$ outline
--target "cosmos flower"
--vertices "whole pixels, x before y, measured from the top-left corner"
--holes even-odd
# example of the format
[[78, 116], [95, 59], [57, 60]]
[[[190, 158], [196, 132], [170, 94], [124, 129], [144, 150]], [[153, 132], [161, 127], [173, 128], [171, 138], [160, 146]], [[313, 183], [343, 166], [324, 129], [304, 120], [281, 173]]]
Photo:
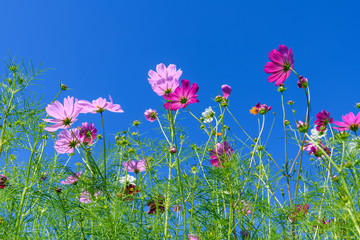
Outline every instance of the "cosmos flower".
[[157, 212], [158, 209], [159, 213], [163, 213], [165, 210], [165, 200], [163, 196], [161, 195], [160, 195], [156, 197], [151, 199], [152, 200], [148, 201], [147, 206], [151, 207], [150, 208], [148, 214], [158, 213]]
[[307, 88], [308, 84], [308, 79], [302, 76], [300, 76], [298, 81], [297, 82], [298, 87], [301, 88]]
[[80, 135], [83, 139], [83, 142], [90, 145], [93, 143], [94, 139], [96, 139], [97, 133], [97, 129], [95, 128], [93, 123], [88, 124], [87, 122], [83, 122], [81, 127], [80, 130]]
[[275, 86], [278, 86], [284, 82], [289, 76], [294, 65], [294, 61], [292, 51], [292, 49], [288, 50], [288, 48], [284, 45], [280, 45], [278, 50], [276, 49], [271, 50], [269, 54], [269, 58], [271, 61], [266, 64], [264, 69], [266, 73], [271, 74], [268, 78], [269, 83], [270, 82], [275, 82]]
[[147, 120], [151, 122], [153, 122], [157, 119], [158, 113], [157, 114], [156, 110], [152, 110], [151, 108], [147, 110], [146, 110], [144, 114], [144, 115], [146, 119]]
[[342, 116], [342, 118], [343, 122], [338, 121], [332, 122], [336, 125], [340, 127], [333, 127], [336, 129], [340, 131], [351, 130], [355, 132], [359, 129], [360, 123], [360, 111], [355, 117], [354, 113], [350, 112], [351, 113]]
[[128, 170], [127, 171], [136, 173], [136, 174], [140, 172], [146, 171], [146, 163], [145, 159], [142, 159], [138, 161], [133, 160], [128, 162], [123, 162], [122, 164], [124, 168], [123, 169], [124, 171]]
[[100, 191], [97, 192], [92, 195], [92, 194], [87, 191], [83, 191], [80, 195], [79, 198], [80, 202], [87, 204], [92, 202], [92, 199], [102, 195], [102, 192]]
[[130, 175], [126, 175], [128, 176], [124, 176], [119, 179], [119, 182], [122, 184], [131, 183], [129, 184], [134, 184], [136, 182], [136, 178]]
[[123, 113], [124, 112], [119, 104], [113, 104], [113, 101], [110, 95], [109, 96], [110, 102], [109, 102], [105, 99], [100, 97], [100, 98], [97, 99], [92, 101], [91, 104], [89, 101], [83, 100], [78, 100], [80, 107], [82, 107], [81, 113], [93, 113], [93, 114], [105, 112], [103, 111], [107, 110], [113, 112], [119, 113]]
[[221, 167], [221, 163], [230, 159], [234, 151], [230, 145], [225, 141], [225, 142], [216, 144], [215, 149], [212, 149], [210, 152], [210, 162], [213, 166], [218, 168]]
[[188, 236], [189, 240], [200, 240], [199, 236], [198, 236], [194, 234], [188, 234]]
[[268, 107], [266, 104], [262, 104], [258, 103], [257, 105], [250, 110], [250, 113], [256, 115], [258, 113], [262, 115], [266, 114], [267, 112], [271, 110], [271, 106]]
[[[308, 151], [309, 156], [310, 155], [313, 155], [319, 159], [323, 158], [324, 156], [322, 151], [316, 145], [311, 142], [307, 142], [305, 146], [303, 148], [304, 151]], [[323, 144], [319, 139], [317, 143], [327, 154], [328, 155], [332, 154], [331, 153], [330, 149]]]
[[330, 117], [330, 113], [324, 110], [323, 110], [317, 114], [316, 117], [315, 126], [316, 124], [316, 129], [319, 131], [325, 131], [327, 127], [327, 124], [332, 123], [333, 123], [333, 118]]
[[74, 128], [71, 133], [71, 130], [65, 129], [58, 134], [58, 140], [55, 141], [55, 143], [54, 147], [58, 153], [62, 154], [69, 153], [73, 153], [75, 148], [79, 146], [82, 141], [83, 143], [83, 138], [80, 134], [80, 130], [78, 128]]
[[76, 184], [78, 181], [82, 173], [82, 171], [78, 172], [80, 173], [75, 173], [74, 175], [70, 175], [66, 180], [61, 181], [61, 184]]
[[139, 189], [135, 184], [129, 184], [124, 188], [123, 192], [118, 194], [118, 196], [123, 198], [123, 200], [127, 200], [131, 201], [133, 200], [132, 196], [136, 195], [140, 190]]
[[8, 182], [9, 182], [9, 178], [2, 174], [0, 174], [0, 189], [3, 189], [9, 185]]
[[176, 69], [176, 65], [172, 64], [170, 64], [166, 69], [166, 66], [162, 63], [161, 63], [156, 66], [156, 72], [152, 70], [151, 69], [148, 73], [149, 76], [148, 80], [151, 85], [154, 92], [156, 93], [160, 96], [174, 92], [175, 90], [179, 85], [179, 79], [182, 74], [182, 73], [181, 69], [177, 70]]
[[327, 130], [326, 128], [324, 131], [318, 131], [315, 126], [311, 131], [311, 135], [310, 137], [314, 140], [316, 140], [326, 136]]
[[228, 85], [222, 85], [221, 88], [222, 88], [223, 96], [226, 100], [227, 99], [231, 93], [232, 92], [232, 88]]
[[77, 121], [76, 117], [78, 116], [81, 111], [81, 108], [79, 104], [77, 99], [74, 100], [74, 97], [67, 96], [69, 97], [65, 98], [64, 99], [64, 105], [63, 105], [58, 101], [53, 101], [55, 102], [49, 104], [45, 109], [48, 115], [54, 118], [55, 119], [42, 119], [46, 122], [50, 123], [54, 123], [54, 125], [49, 126], [45, 128], [44, 129], [50, 132], [54, 132], [59, 129], [64, 129], [70, 127], [73, 122]]
[[207, 108], [206, 108], [204, 112], [203, 111], [202, 115], [204, 119], [203, 123], [204, 121], [204, 123], [208, 123], [212, 122], [215, 115], [215, 112], [211, 109], [213, 108], [209, 107]]
[[190, 84], [189, 80], [188, 80], [182, 79], [184, 80], [181, 80], [182, 87], [178, 86], [175, 91], [167, 96], [163, 96], [167, 101], [164, 105], [165, 109], [177, 110], [181, 108], [185, 109], [184, 108], [191, 103], [196, 103], [200, 101], [197, 99], [198, 95], [196, 95], [199, 89], [198, 85], [195, 83], [193, 83], [190, 88]]

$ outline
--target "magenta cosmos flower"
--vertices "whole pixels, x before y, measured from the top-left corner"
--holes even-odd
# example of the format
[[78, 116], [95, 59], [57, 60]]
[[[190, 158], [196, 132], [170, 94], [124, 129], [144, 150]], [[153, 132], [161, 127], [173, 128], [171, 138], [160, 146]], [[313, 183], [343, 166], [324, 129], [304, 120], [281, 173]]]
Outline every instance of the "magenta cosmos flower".
[[80, 128], [80, 137], [83, 138], [83, 142], [87, 144], [91, 145], [96, 138], [97, 134], [97, 129], [95, 128], [93, 123], [88, 124], [87, 122], [84, 122]]
[[61, 181], [61, 184], [76, 184], [78, 181], [82, 173], [82, 171], [78, 172], [80, 173], [75, 173], [74, 175], [70, 175], [66, 180]]
[[288, 48], [284, 45], [280, 45], [278, 50], [276, 49], [271, 50], [269, 54], [269, 58], [272, 62], [268, 62], [265, 66], [265, 72], [271, 74], [268, 78], [269, 83], [270, 82], [275, 82], [275, 86], [278, 86], [284, 82], [289, 76], [294, 65], [294, 61], [292, 51], [292, 49], [288, 50]]
[[340, 131], [351, 130], [355, 132], [359, 129], [360, 123], [360, 111], [355, 117], [354, 113], [350, 112], [350, 113], [343, 116], [342, 117], [343, 122], [337, 121], [334, 122], [334, 124], [340, 126], [338, 127], [333, 127], [336, 129]]
[[149, 77], [148, 80], [152, 87], [153, 91], [159, 95], [160, 96], [174, 92], [175, 90], [179, 85], [179, 79], [182, 74], [182, 73], [181, 69], [177, 70], [176, 69], [176, 65], [172, 64], [170, 64], [166, 69], [166, 66], [162, 63], [161, 63], [156, 66], [156, 72], [152, 70], [151, 69], [148, 73]]
[[167, 101], [164, 105], [165, 109], [177, 110], [181, 108], [185, 109], [184, 108], [191, 103], [195, 103], [200, 101], [199, 100], [195, 98], [199, 97], [196, 94], [199, 89], [198, 85], [195, 83], [193, 83], [190, 88], [190, 84], [189, 80], [188, 80], [182, 79], [184, 80], [181, 80], [182, 87], [177, 87], [175, 91], [167, 96], [163, 96]]
[[124, 168], [123, 169], [124, 171], [128, 170], [126, 171], [137, 173], [141, 172], [146, 171], [146, 164], [145, 159], [142, 159], [138, 161], [133, 160], [128, 162], [123, 162], [122, 164]]
[[200, 240], [200, 237], [194, 234], [188, 234], [188, 236], [189, 240]]
[[326, 130], [327, 126], [327, 124], [332, 123], [333, 123], [333, 118], [330, 118], [330, 113], [324, 110], [323, 110], [317, 114], [316, 117], [315, 126], [316, 124], [316, 130], [322, 132]]
[[77, 128], [71, 130], [65, 129], [58, 134], [58, 140], [55, 141], [55, 145], [54, 146], [57, 152], [61, 154], [69, 153], [73, 153], [75, 148], [80, 145], [84, 138], [80, 135], [80, 130]]
[[231, 93], [232, 92], [232, 88], [228, 85], [222, 85], [221, 88], [222, 88], [223, 96], [226, 100], [227, 99]]
[[150, 208], [148, 214], [152, 214], [154, 213], [156, 214], [158, 210], [160, 212], [158, 213], [163, 213], [165, 210], [165, 200], [163, 196], [162, 195], [158, 195], [160, 196], [155, 197], [148, 201], [147, 205]]
[[[324, 156], [322, 151], [315, 145], [311, 142], [307, 142], [307, 143], [303, 148], [303, 150], [308, 151], [309, 156], [310, 155], [313, 155], [319, 159], [323, 158]], [[324, 145], [321, 141], [318, 141], [317, 144], [328, 154], [326, 155], [330, 155], [331, 153], [330, 149]]]
[[93, 196], [88, 191], [84, 191], [80, 194], [79, 198], [80, 202], [87, 204], [92, 202], [92, 199], [102, 195], [102, 192], [101, 191], [95, 192]]
[[258, 103], [257, 105], [250, 110], [250, 113], [256, 115], [258, 113], [262, 115], [264, 115], [269, 111], [270, 111], [272, 107], [270, 105], [269, 108], [266, 104], [262, 104]]
[[230, 159], [232, 154], [234, 151], [230, 145], [226, 141], [223, 143], [217, 143], [214, 149], [210, 151], [210, 162], [213, 166], [218, 168], [221, 167], [221, 163], [225, 161]]
[[72, 97], [68, 96], [68, 97], [64, 99], [64, 105], [63, 105], [58, 101], [51, 103], [46, 107], [46, 111], [48, 115], [54, 118], [55, 119], [42, 119], [46, 122], [50, 123], [54, 123], [54, 125], [49, 126], [45, 128], [44, 129], [50, 132], [53, 132], [59, 129], [63, 129], [68, 127], [74, 122], [77, 120], [76, 118], [79, 114], [81, 112], [81, 108], [79, 104], [77, 99], [74, 100], [74, 97]]
[[2, 174], [0, 174], [0, 189], [3, 189], [9, 185], [8, 182], [9, 182], [9, 178]]
[[110, 110], [108, 111], [120, 113], [124, 112], [119, 104], [113, 104], [113, 101], [110, 95], [109, 96], [110, 101], [109, 103], [106, 99], [102, 98], [101, 97], [96, 100], [93, 100], [92, 103], [89, 102], [85, 100], [78, 100], [80, 107], [82, 107], [81, 113], [101, 113], [105, 111], [106, 110]]
[[157, 119], [158, 113], [157, 114], [156, 110], [152, 110], [151, 108], [147, 110], [146, 110], [144, 114], [145, 117], [148, 121], [153, 122]]

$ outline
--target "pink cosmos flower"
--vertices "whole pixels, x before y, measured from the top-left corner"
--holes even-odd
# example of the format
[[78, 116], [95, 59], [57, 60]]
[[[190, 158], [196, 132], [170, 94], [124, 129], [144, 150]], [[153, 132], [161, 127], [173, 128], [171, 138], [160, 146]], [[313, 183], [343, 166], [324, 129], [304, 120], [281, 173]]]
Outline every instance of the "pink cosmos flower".
[[167, 96], [163, 96], [167, 101], [164, 105], [165, 109], [177, 110], [181, 108], [185, 109], [184, 108], [191, 103], [195, 103], [200, 101], [199, 100], [195, 98], [199, 97], [196, 94], [199, 89], [198, 85], [195, 83], [193, 83], [190, 88], [190, 84], [189, 80], [188, 80], [182, 79], [184, 80], [181, 80], [182, 87], [178, 86], [175, 91]]
[[93, 196], [88, 191], [84, 191], [80, 194], [79, 198], [80, 202], [87, 204], [92, 202], [92, 199], [102, 195], [102, 192], [101, 191], [95, 192]]
[[329, 123], [333, 123], [333, 118], [330, 118], [330, 113], [324, 110], [323, 110], [316, 115], [316, 120], [315, 122], [316, 126], [316, 130], [322, 132], [326, 130], [328, 122]]
[[172, 64], [170, 64], [166, 69], [166, 66], [162, 63], [161, 63], [156, 66], [156, 72], [152, 70], [151, 69], [148, 73], [149, 77], [148, 80], [152, 87], [153, 91], [159, 95], [160, 96], [174, 92], [175, 90], [179, 85], [179, 79], [182, 74], [182, 73], [181, 69], [177, 70], [176, 69], [176, 65]]
[[354, 113], [350, 112], [350, 113], [343, 116], [342, 117], [343, 122], [337, 121], [334, 122], [334, 124], [340, 126], [338, 127], [333, 127], [336, 129], [340, 131], [351, 130], [355, 132], [359, 129], [360, 123], [360, 111], [355, 117]]
[[80, 146], [80, 142], [83, 142], [83, 138], [80, 134], [80, 130], [77, 128], [73, 128], [72, 131], [65, 129], [58, 134], [58, 140], [55, 141], [55, 145], [54, 146], [57, 152], [61, 154], [69, 153], [73, 153], [75, 148], [78, 146]]
[[158, 113], [157, 114], [156, 110], [152, 110], [151, 108], [147, 110], [146, 110], [144, 114], [146, 119], [151, 122], [153, 122], [157, 119]]
[[[315, 145], [311, 142], [307, 142], [305, 146], [303, 148], [304, 151], [308, 151], [309, 156], [310, 155], [313, 155], [319, 159], [323, 158], [324, 156], [321, 150]], [[318, 145], [329, 155], [331, 154], [331, 152], [329, 148], [324, 145], [321, 141], [317, 141]]]
[[222, 88], [223, 96], [226, 100], [227, 99], [231, 93], [232, 92], [232, 88], [228, 85], [222, 85], [221, 88]]
[[85, 100], [80, 100], [78, 101], [80, 106], [82, 107], [81, 113], [101, 113], [105, 111], [106, 110], [110, 110], [108, 111], [120, 113], [124, 112], [119, 104], [113, 104], [113, 101], [110, 95], [109, 96], [110, 102], [107, 102], [107, 100], [102, 98], [101, 97], [96, 100], [93, 100], [92, 103], [89, 102]]
[[284, 82], [289, 76], [294, 65], [294, 61], [292, 51], [292, 49], [288, 50], [288, 48], [284, 45], [280, 45], [279, 50], [275, 49], [271, 50], [269, 54], [269, 58], [271, 61], [266, 64], [264, 69], [266, 73], [272, 74], [268, 77], [268, 82], [275, 82], [275, 86], [278, 86]]
[[232, 154], [234, 151], [230, 145], [226, 141], [222, 143], [217, 143], [214, 149], [210, 151], [210, 164], [217, 168], [221, 167], [221, 163], [230, 159]]
[[8, 182], [9, 182], [9, 178], [2, 174], [0, 174], [0, 189], [3, 189], [9, 185]]
[[49, 126], [45, 128], [44, 129], [50, 132], [53, 132], [59, 129], [62, 129], [67, 128], [78, 119], [75, 118], [79, 115], [80, 111], [81, 113], [81, 108], [79, 104], [77, 99], [74, 100], [74, 97], [72, 97], [68, 96], [68, 97], [64, 99], [64, 105], [63, 105], [58, 101], [51, 103], [46, 107], [46, 111], [48, 115], [54, 118], [55, 119], [42, 119], [46, 122], [50, 123], [54, 123], [54, 125]]
[[194, 234], [188, 234], [188, 236], [189, 240], [200, 240], [199, 236], [198, 236]]
[[141, 172], [146, 171], [146, 163], [145, 159], [142, 159], [138, 161], [133, 160], [128, 162], [123, 162], [122, 164], [124, 168], [123, 169], [124, 171], [128, 170], [126, 171], [137, 173]]
[[93, 123], [88, 124], [87, 122], [83, 122], [82, 125], [80, 129], [80, 137], [84, 138], [83, 139], [83, 142], [90, 145], [93, 143], [94, 139], [96, 139], [97, 133], [97, 129], [95, 128]]
[[308, 84], [308, 79], [302, 76], [300, 76], [298, 81], [297, 82], [298, 88], [307, 88]]
[[262, 115], [266, 114], [267, 112], [271, 110], [272, 107], [270, 105], [269, 108], [266, 104], [262, 104], [258, 103], [257, 105], [250, 110], [250, 113], [256, 115], [258, 113]]
[[178, 204], [173, 206], [173, 211], [177, 212], [182, 210], [182, 205]]
[[75, 173], [74, 175], [70, 175], [66, 180], [61, 181], [61, 184], [76, 184], [78, 181], [82, 173], [82, 171], [78, 172], [80, 173]]

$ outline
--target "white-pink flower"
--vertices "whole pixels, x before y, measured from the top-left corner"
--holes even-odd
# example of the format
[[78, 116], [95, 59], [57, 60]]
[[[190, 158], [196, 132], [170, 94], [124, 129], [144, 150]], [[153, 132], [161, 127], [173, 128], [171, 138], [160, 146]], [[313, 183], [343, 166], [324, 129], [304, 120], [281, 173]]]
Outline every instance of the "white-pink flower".
[[45, 109], [48, 115], [54, 118], [55, 119], [42, 119], [46, 122], [50, 123], [54, 123], [54, 125], [49, 126], [45, 128], [44, 129], [50, 132], [53, 132], [59, 129], [64, 129], [69, 127], [73, 123], [77, 120], [76, 117], [78, 116], [81, 111], [81, 107], [79, 105], [78, 100], [73, 97], [68, 96], [67, 98], [64, 98], [64, 105], [63, 105], [58, 101], [49, 104]]
[[81, 113], [101, 113], [105, 111], [106, 110], [113, 112], [121, 113], [124, 112], [119, 104], [113, 104], [113, 101], [110, 95], [109, 96], [110, 101], [109, 103], [106, 99], [102, 98], [101, 97], [95, 100], [94, 100], [90, 103], [89, 101], [83, 100], [79, 100], [78, 102], [81, 108], [82, 108]]
[[152, 70], [151, 69], [148, 73], [149, 77], [148, 80], [151, 85], [154, 92], [161, 96], [168, 94], [174, 91], [179, 85], [179, 79], [182, 74], [182, 73], [181, 69], [177, 70], [176, 69], [176, 65], [172, 64], [170, 64], [166, 69], [166, 66], [162, 63], [161, 63], [156, 66], [156, 72]]
[[80, 194], [79, 198], [80, 202], [82, 202], [86, 204], [89, 203], [91, 203], [93, 198], [97, 198], [98, 196], [102, 195], [102, 192], [101, 191], [95, 192], [93, 196], [88, 191], [84, 191]]
[[70, 175], [66, 180], [61, 181], [61, 184], [73, 184], [77, 183], [77, 182], [79, 179], [82, 173], [82, 171], [78, 172], [80, 173], [75, 173], [74, 175]]

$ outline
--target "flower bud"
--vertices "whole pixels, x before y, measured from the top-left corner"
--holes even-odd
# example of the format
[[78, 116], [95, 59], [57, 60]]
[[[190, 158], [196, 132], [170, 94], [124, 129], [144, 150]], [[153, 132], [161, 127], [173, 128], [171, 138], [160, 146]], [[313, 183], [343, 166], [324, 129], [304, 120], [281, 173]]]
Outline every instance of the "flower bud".
[[289, 120], [284, 120], [284, 125], [287, 126], [290, 124]]
[[68, 88], [66, 85], [61, 83], [60, 85], [60, 89], [63, 91], [66, 91]]
[[356, 104], [356, 108], [360, 109], [360, 102], [359, 102], [357, 103]]
[[140, 125], [140, 122], [138, 120], [134, 120], [136, 121], [133, 121], [133, 125], [136, 126]]
[[307, 132], [309, 128], [308, 124], [303, 122], [299, 120], [297, 126], [298, 130], [301, 132], [305, 133]]
[[258, 151], [263, 151], [264, 149], [265, 148], [261, 145], [260, 144], [257, 148]]
[[339, 177], [336, 175], [335, 174], [332, 178], [332, 179], [334, 182], [338, 182], [339, 181]]
[[294, 104], [294, 101], [292, 100], [290, 100], [286, 103], [291, 106], [292, 105]]
[[15, 65], [13, 65], [9, 67], [10, 71], [15, 72], [17, 70], [17, 66]]
[[219, 95], [215, 97], [215, 102], [220, 103], [222, 102], [223, 98], [223, 97]]
[[280, 84], [278, 87], [277, 91], [280, 92], [284, 92], [286, 89], [283, 84]]
[[173, 154], [177, 152], [177, 149], [176, 148], [172, 146], [171, 148], [170, 146], [169, 152]]

